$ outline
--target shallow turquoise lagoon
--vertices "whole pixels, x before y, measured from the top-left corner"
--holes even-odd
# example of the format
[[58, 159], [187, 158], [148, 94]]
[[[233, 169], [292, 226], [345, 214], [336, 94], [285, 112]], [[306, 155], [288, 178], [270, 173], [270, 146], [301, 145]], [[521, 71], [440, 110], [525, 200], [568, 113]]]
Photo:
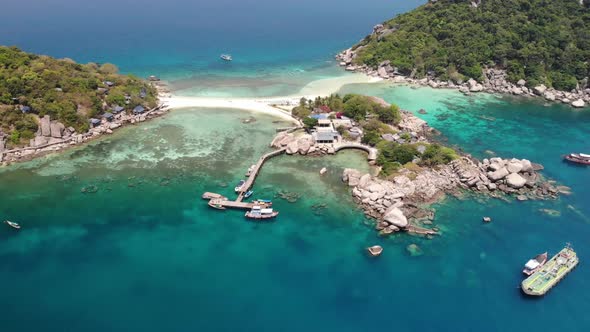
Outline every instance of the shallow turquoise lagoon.
[[[328, 158], [277, 157], [266, 165], [256, 183], [254, 197], [273, 198], [280, 215], [276, 222], [260, 224], [245, 221], [242, 211], [212, 211], [199, 196], [205, 190], [231, 195], [233, 186], [253, 162], [266, 151], [275, 127], [283, 125], [273, 118], [232, 110], [187, 109], [174, 111], [167, 116], [139, 126], [124, 128], [114, 135], [66, 153], [3, 169], [0, 173], [1, 216], [20, 222], [25, 227], [19, 232], [0, 227], [0, 280], [4, 286], [0, 303], [2, 328], [21, 331], [163, 331], [207, 330], [214, 331], [339, 330], [395, 329], [401, 331], [503, 331], [530, 328], [560, 327], [564, 331], [584, 331], [590, 326], [585, 310], [590, 303], [588, 273], [583, 257], [590, 257], [586, 239], [588, 232], [588, 170], [560, 163], [557, 149], [574, 149], [573, 143], [584, 130], [582, 121], [571, 120], [586, 113], [511, 100], [469, 99], [445, 91], [385, 89], [383, 96], [413, 110], [412, 100], [431, 96], [426, 115], [448, 140], [481, 157], [487, 149], [504, 154], [515, 141], [515, 131], [528, 133], [514, 148], [514, 153], [546, 164], [546, 174], [573, 188], [574, 195], [550, 202], [506, 202], [481, 198], [448, 199], [437, 206], [436, 224], [444, 233], [431, 241], [402, 234], [387, 239], [379, 238], [361, 212], [353, 205], [346, 187], [338, 179], [344, 167], [355, 167], [368, 171], [364, 154], [350, 151]], [[518, 290], [521, 266], [530, 257], [545, 250], [556, 252], [567, 241], [571, 241], [583, 260], [578, 269], [542, 300], [526, 299]], [[375, 244], [384, 246], [384, 254], [376, 260], [365, 256], [364, 247]], [[488, 132], [489, 121], [468, 114], [481, 112], [505, 124]], [[411, 243], [419, 244], [425, 255], [411, 258], [404, 248]], [[293, 204], [275, 197], [280, 190], [301, 195]], [[552, 119], [554, 130], [540, 126], [542, 116]], [[83, 194], [80, 189], [93, 185], [99, 189], [95, 194]], [[560, 217], [550, 217], [539, 209], [559, 210]], [[483, 214], [493, 216], [492, 224], [481, 224]], [[240, 121], [253, 115], [258, 121], [246, 125]], [[541, 134], [552, 144], [537, 145]], [[318, 174], [323, 166], [329, 170], [325, 177]], [[572, 141], [558, 143], [565, 133]]]

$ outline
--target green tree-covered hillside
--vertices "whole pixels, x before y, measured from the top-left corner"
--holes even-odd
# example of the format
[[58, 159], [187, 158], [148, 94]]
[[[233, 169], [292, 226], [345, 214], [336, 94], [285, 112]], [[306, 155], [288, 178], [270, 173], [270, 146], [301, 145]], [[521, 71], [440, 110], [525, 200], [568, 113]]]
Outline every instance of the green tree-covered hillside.
[[27, 53], [13, 47], [0, 47], [0, 131], [11, 137], [9, 144], [16, 146], [27, 143], [34, 135], [38, 128], [39, 117], [50, 115], [52, 120], [57, 120], [67, 127], [72, 126], [79, 132], [87, 131], [90, 117], [98, 117], [115, 105], [123, 107], [128, 111], [139, 105], [150, 107], [155, 106], [157, 99], [155, 90], [151, 85], [136, 77], [118, 74], [118, 68], [111, 64], [79, 64], [69, 59], [59, 59]]
[[590, 0], [582, 2], [578, 0], [473, 0], [474, 5], [471, 0], [432, 0], [427, 4], [384, 23], [382, 28], [366, 38], [353, 48], [357, 54], [356, 63], [375, 67], [383, 61], [387, 60], [402, 73], [408, 75], [413, 72], [418, 78], [431, 73], [442, 79], [462, 80], [467, 77], [481, 79], [483, 67], [496, 67], [508, 69], [509, 79], [514, 82], [524, 78], [529, 86], [544, 84], [562, 90], [570, 90], [576, 87], [577, 82], [590, 76]]

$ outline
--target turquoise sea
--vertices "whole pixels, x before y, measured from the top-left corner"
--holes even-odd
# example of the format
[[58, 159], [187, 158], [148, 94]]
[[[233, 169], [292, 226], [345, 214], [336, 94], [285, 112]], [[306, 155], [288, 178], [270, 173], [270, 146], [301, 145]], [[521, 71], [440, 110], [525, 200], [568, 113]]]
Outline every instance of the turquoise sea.
[[[454, 91], [367, 84], [345, 86], [342, 91], [375, 95], [415, 112], [424, 107], [428, 114], [417, 114], [443, 133], [440, 139], [480, 158], [492, 155], [526, 158], [545, 165], [544, 175], [572, 188], [573, 194], [554, 201], [507, 202], [480, 197], [448, 198], [437, 205], [436, 225], [443, 234], [431, 240], [401, 234], [388, 238], [378, 237], [339, 179], [343, 168], [352, 166], [369, 172], [365, 154], [350, 151], [328, 158], [279, 157], [267, 163], [255, 185], [255, 197], [273, 198], [280, 215], [276, 222], [260, 224], [245, 221], [241, 211], [220, 212], [209, 209], [199, 195], [206, 190], [229, 195], [250, 164], [266, 151], [277, 127], [285, 125], [272, 117], [228, 109], [182, 109], [141, 125], [126, 127], [110, 136], [60, 154], [0, 169], [0, 218], [22, 223], [21, 232], [0, 226], [0, 331], [363, 331], [374, 330], [417, 331], [516, 331], [529, 330], [589, 331], [590, 273], [586, 263], [590, 260], [590, 169], [562, 163], [560, 155], [573, 151], [589, 151], [590, 112], [526, 99], [483, 95], [466, 97]], [[333, 53], [362, 36], [376, 22], [412, 6], [407, 2], [373, 1], [362, 12], [349, 3], [300, 1], [281, 4], [247, 1], [237, 5], [228, 1], [146, 3], [110, 1], [84, 5], [61, 0], [48, 4], [27, 0], [7, 4], [12, 13], [26, 5], [37, 24], [0, 12], [0, 43], [20, 45], [28, 50], [89, 61], [95, 55], [141, 76], [153, 72], [170, 79], [178, 93], [209, 95], [270, 95], [296, 91], [312, 79], [342, 74], [329, 62]], [[579, 267], [543, 299], [529, 299], [520, 294], [521, 267], [530, 257], [547, 250], [553, 254], [570, 241], [582, 259]], [[214, 45], [240, 45], [247, 55], [231, 70], [210, 59], [228, 48]], [[384, 246], [384, 254], [375, 260], [365, 256], [364, 247], [375, 244]], [[420, 246], [424, 255], [412, 258], [405, 249], [412, 242]], [[300, 196], [294, 204], [275, 196], [282, 191]], [[329, 13], [359, 14], [360, 19], [344, 21]], [[333, 39], [321, 34], [311, 38], [319, 28], [332, 27]], [[309, 55], [298, 63], [287, 55], [298, 50]], [[280, 68], [303, 68], [302, 74], [287, 76]], [[236, 40], [222, 38], [226, 29], [241, 33]], [[167, 43], [167, 49], [148, 42], [151, 37]], [[97, 187], [97, 193], [82, 193], [82, 188]], [[490, 215], [494, 222], [483, 225], [480, 219]], [[252, 124], [241, 123], [248, 116], [257, 119]], [[319, 177], [321, 167], [328, 167], [328, 174]], [[108, 21], [95, 13], [108, 11]], [[276, 43], [263, 43], [262, 33]], [[197, 42], [187, 42], [188, 30]], [[546, 210], [557, 210], [558, 216], [547, 215]], [[261, 47], [250, 50], [248, 41]], [[277, 46], [285, 38], [285, 50]], [[214, 35], [193, 34], [202, 30]]]

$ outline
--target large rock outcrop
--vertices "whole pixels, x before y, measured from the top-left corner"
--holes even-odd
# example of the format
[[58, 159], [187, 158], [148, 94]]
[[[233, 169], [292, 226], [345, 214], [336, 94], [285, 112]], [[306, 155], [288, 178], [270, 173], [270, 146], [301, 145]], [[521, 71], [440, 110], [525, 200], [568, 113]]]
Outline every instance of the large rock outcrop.
[[50, 127], [50, 136], [54, 138], [62, 138], [65, 128], [65, 127], [62, 123], [53, 121], [55, 122], [51, 122]]
[[527, 182], [527, 180], [518, 174], [516, 173], [512, 173], [506, 177], [506, 182], [509, 186], [513, 188], [518, 189], [522, 188]]
[[45, 115], [44, 117], [40, 119], [40, 124], [41, 136], [50, 137], [51, 135], [51, 122], [50, 117], [49, 115]]
[[385, 212], [383, 217], [384, 221], [390, 224], [400, 228], [406, 228], [408, 225], [408, 221], [406, 217], [400, 209], [395, 206], [392, 206]]

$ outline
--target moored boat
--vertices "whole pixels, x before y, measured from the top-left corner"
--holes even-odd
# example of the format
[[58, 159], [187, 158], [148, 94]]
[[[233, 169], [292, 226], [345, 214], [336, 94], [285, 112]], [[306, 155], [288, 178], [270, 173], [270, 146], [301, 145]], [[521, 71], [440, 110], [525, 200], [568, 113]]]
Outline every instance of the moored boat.
[[543, 296], [552, 288], [556, 285], [570, 272], [576, 267], [579, 262], [579, 259], [576, 253], [569, 244], [548, 261], [539, 269], [521, 282], [521, 288], [524, 293], [531, 296]]
[[234, 190], [236, 191], [234, 192], [239, 192], [242, 188], [245, 183], [245, 181], [244, 180], [240, 180], [236, 186]]
[[259, 199], [252, 202], [256, 205], [268, 206], [272, 206], [272, 202], [271, 200], [263, 199]]
[[577, 164], [590, 165], [590, 155], [581, 153], [571, 153], [565, 156], [564, 155], [564, 159], [570, 162], [577, 163]]
[[228, 62], [233, 60], [232, 56], [228, 54], [223, 54], [219, 57], [223, 60], [225, 61], [229, 61]]
[[7, 220], [3, 222], [5, 223], [11, 227], [15, 229], [20, 229], [21, 227], [18, 223], [12, 222]]
[[220, 199], [211, 199], [208, 203], [209, 206], [216, 209], [220, 210], [224, 210], [227, 209], [223, 206], [222, 201], [223, 203], [223, 198], [218, 198]]
[[247, 171], [245, 175], [248, 177], [252, 174], [253, 171], [256, 166], [257, 165], [252, 165]]
[[260, 206], [253, 206], [251, 210], [245, 213], [245, 217], [252, 219], [270, 219], [275, 218], [278, 214], [278, 212], [273, 210], [272, 208], [263, 208]]
[[537, 271], [542, 268], [545, 263], [547, 262], [548, 254], [546, 251], [545, 253], [537, 255], [537, 256], [532, 259], [529, 260], [525, 265], [523, 271], [524, 274], [529, 276]]
[[244, 194], [244, 198], [248, 198], [254, 193], [252, 192], [254, 191], [250, 190], [248, 191]]

